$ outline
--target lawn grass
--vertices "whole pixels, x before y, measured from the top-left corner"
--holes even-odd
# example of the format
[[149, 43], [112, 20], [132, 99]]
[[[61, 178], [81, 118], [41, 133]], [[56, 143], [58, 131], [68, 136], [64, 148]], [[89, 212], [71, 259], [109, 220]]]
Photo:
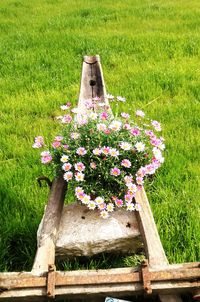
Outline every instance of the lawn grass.
[[1, 66], [0, 161], [1, 165], [0, 182], [0, 271], [30, 270], [32, 265], [36, 249], [36, 233], [48, 195], [48, 187], [39, 188], [36, 182], [36, 177], [44, 173], [39, 161], [38, 152], [32, 149], [33, 138], [37, 135], [52, 137], [58, 132], [58, 125], [53, 122], [55, 116], [59, 114], [59, 106], [67, 101], [77, 102], [79, 92], [82, 56], [86, 54], [100, 54], [107, 90], [114, 95], [121, 95], [127, 98], [127, 104], [122, 106], [124, 110], [141, 108], [151, 117], [162, 122], [167, 147], [165, 164], [153, 184], [149, 184], [146, 188], [165, 251], [170, 262], [183, 262], [200, 260], [200, 219], [199, 210], [200, 206], [199, 155], [200, 136], [199, 132], [200, 116], [200, 70], [199, 66], [200, 54], [200, 5], [198, 0], [166, 1], [162, 0], [146, 1], [133, 0], [121, 1], [101, 0], [97, 1], [87, 0], [68, 1], [58, 0], [29, 1], [23, 0], [0, 0], [0, 17], [1, 41], [0, 46]]

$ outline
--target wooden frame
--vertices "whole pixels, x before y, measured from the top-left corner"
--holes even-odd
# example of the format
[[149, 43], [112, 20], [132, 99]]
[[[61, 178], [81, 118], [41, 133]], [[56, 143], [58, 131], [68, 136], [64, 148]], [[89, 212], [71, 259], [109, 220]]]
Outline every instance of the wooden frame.
[[[182, 301], [179, 295], [180, 292], [191, 292], [195, 290], [195, 299], [200, 299], [200, 263], [196, 263], [169, 265], [163, 248], [160, 239], [149, 203], [144, 188], [137, 192], [135, 200], [141, 205], [141, 211], [134, 213], [137, 217], [144, 244], [146, 256], [148, 260], [144, 262], [141, 268], [124, 268], [94, 271], [81, 271], [61, 272], [55, 271], [55, 248], [56, 236], [59, 226], [67, 186], [62, 177], [54, 179], [49, 196], [43, 219], [37, 251], [32, 271], [27, 273], [0, 273], [0, 300], [41, 301], [45, 300], [50, 297], [55, 297], [59, 298], [66, 297], [74, 297], [96, 295], [104, 296], [112, 294], [118, 296], [149, 293], [158, 294], [161, 302], [178, 302]], [[87, 111], [84, 104], [84, 100], [97, 96], [104, 99], [109, 107], [105, 87], [99, 56], [85, 56], [83, 63], [81, 85], [78, 108], [81, 113]]]

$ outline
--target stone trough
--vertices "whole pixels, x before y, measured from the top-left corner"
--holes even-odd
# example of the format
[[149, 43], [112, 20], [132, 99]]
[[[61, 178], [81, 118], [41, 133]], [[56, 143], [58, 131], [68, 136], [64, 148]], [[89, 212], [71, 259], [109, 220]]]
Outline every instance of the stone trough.
[[[105, 252], [108, 253], [122, 253], [127, 254], [136, 252], [143, 247], [142, 240], [136, 216], [136, 213], [124, 211], [119, 209], [118, 211], [111, 213], [110, 217], [106, 220], [100, 217], [97, 210], [92, 211], [86, 208], [86, 206], [74, 203], [64, 206], [57, 235], [56, 244], [56, 256], [59, 258], [82, 256], [90, 256]], [[40, 236], [40, 232], [43, 221], [42, 219], [38, 232], [38, 239]]]

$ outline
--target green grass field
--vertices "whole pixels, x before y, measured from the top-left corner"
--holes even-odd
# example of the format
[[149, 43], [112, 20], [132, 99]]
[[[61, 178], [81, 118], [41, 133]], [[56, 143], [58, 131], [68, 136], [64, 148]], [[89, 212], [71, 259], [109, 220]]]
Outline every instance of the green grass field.
[[[104, 0], [79, 0], [75, 1], [59, 0], [28, 1], [24, 0], [0, 0], [0, 17], [1, 41], [0, 45], [1, 67], [0, 161], [1, 165], [0, 184], [0, 271], [30, 270], [32, 265], [36, 249], [36, 233], [48, 195], [48, 187], [39, 188], [35, 179], [45, 172], [40, 164], [39, 153], [32, 149], [33, 139], [37, 134], [52, 138], [58, 131], [58, 126], [53, 120], [59, 113], [59, 106], [67, 101], [72, 101], [75, 106], [78, 98], [83, 55], [100, 54], [107, 90], [111, 94], [125, 96], [128, 100], [124, 108], [135, 110], [141, 108], [152, 118], [162, 122], [167, 149], [165, 163], [153, 184], [146, 187], [162, 242], [170, 262], [183, 262], [200, 260], [200, 202], [199, 159], [200, 135], [199, 131], [200, 119], [200, 5], [199, 0], [166, 1], [162, 0], [143, 1], [135, 0], [120, 1]], [[89, 267], [95, 267], [95, 262]]]

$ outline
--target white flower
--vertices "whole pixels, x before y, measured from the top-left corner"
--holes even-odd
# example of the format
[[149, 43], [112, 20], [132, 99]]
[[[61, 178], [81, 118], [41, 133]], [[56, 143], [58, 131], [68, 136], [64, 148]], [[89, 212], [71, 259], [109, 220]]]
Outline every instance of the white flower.
[[99, 102], [98, 105], [99, 107], [103, 107], [107, 104], [104, 102]]
[[162, 154], [160, 150], [158, 148], [154, 147], [152, 151], [153, 151], [154, 156], [159, 162], [162, 157]]
[[96, 148], [92, 151], [94, 155], [100, 155], [102, 152], [103, 151], [99, 148]]
[[92, 112], [89, 114], [89, 118], [93, 120], [96, 120], [98, 116], [98, 114], [94, 112]]
[[165, 148], [165, 144], [161, 143], [158, 147], [159, 149], [163, 151]]
[[117, 96], [117, 100], [121, 102], [125, 102], [127, 100], [123, 97], [119, 96]]
[[63, 177], [67, 182], [72, 179], [73, 175], [73, 173], [71, 172], [68, 172], [64, 173]]
[[142, 117], [142, 119], [145, 115], [145, 113], [141, 110], [137, 110], [136, 112], [136, 116]]
[[89, 204], [89, 203], [91, 200], [90, 196], [86, 194], [85, 194], [82, 199], [83, 200], [81, 200], [83, 204]]
[[61, 162], [66, 163], [68, 161], [69, 157], [70, 156], [65, 155], [62, 155], [62, 157], [60, 159]]
[[94, 210], [96, 206], [95, 202], [94, 201], [90, 201], [88, 204], [88, 208], [91, 210]]
[[104, 203], [104, 199], [101, 197], [97, 197], [95, 200], [96, 204], [98, 205]]
[[84, 189], [83, 191], [82, 187], [76, 187], [75, 190], [76, 193], [84, 193]]
[[130, 150], [132, 146], [131, 145], [130, 143], [126, 142], [122, 142], [119, 144], [121, 148], [122, 149], [126, 151]]
[[114, 210], [114, 205], [111, 203], [107, 204], [107, 207], [106, 208], [108, 212], [113, 212]]
[[77, 114], [79, 111], [78, 107], [74, 107], [76, 108], [71, 109], [71, 113], [72, 112]]
[[113, 148], [111, 148], [109, 152], [110, 156], [114, 157], [118, 157], [119, 155], [119, 151], [117, 149]]
[[62, 105], [60, 106], [61, 110], [65, 110], [69, 109], [69, 106], [65, 105]]
[[113, 100], [114, 98], [114, 96], [110, 94], [107, 94], [106, 96], [109, 100]]
[[110, 129], [114, 131], [119, 131], [120, 130], [122, 126], [122, 122], [114, 120], [114, 122], [113, 120], [109, 126], [109, 130]]
[[127, 203], [127, 210], [130, 211], [135, 211], [135, 207], [133, 203]]
[[83, 181], [84, 179], [84, 174], [80, 172], [79, 172], [75, 174], [75, 177], [76, 181]]
[[139, 152], [141, 152], [145, 150], [145, 144], [141, 142], [137, 142], [135, 145], [136, 150]]
[[101, 211], [101, 212], [100, 216], [104, 219], [108, 218], [109, 217], [109, 213], [105, 210]]
[[136, 211], [140, 211], [141, 209], [141, 205], [138, 203], [136, 203], [135, 206]]
[[137, 186], [135, 184], [131, 183], [128, 183], [126, 184], [130, 192], [131, 194], [132, 192], [132, 194], [137, 192]]

